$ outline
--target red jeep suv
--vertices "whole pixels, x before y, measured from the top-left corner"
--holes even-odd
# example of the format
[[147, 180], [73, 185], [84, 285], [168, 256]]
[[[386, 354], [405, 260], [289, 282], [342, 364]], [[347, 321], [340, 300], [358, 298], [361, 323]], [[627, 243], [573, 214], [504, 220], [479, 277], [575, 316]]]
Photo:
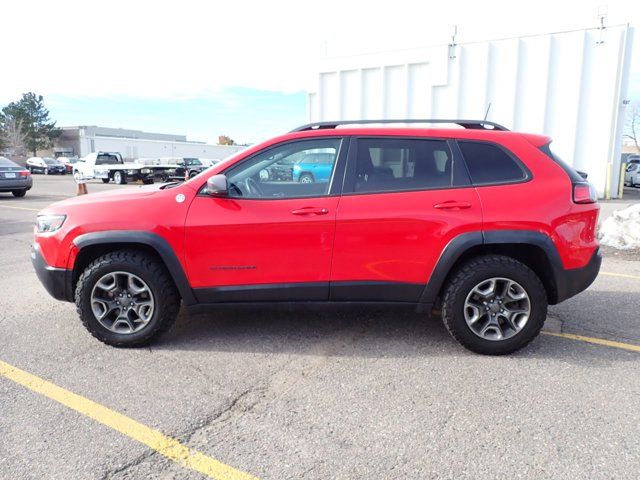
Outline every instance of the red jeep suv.
[[[143, 345], [158, 337], [173, 324], [182, 302], [187, 308], [237, 303], [325, 302], [411, 305], [426, 313], [439, 308], [448, 331], [466, 348], [482, 354], [507, 354], [524, 346], [537, 336], [545, 320], [548, 304], [556, 304], [587, 288], [598, 274], [601, 259], [595, 233], [599, 208], [592, 186], [551, 152], [549, 137], [512, 132], [492, 122], [459, 120], [367, 120], [351, 122], [324, 122], [307, 125], [239, 153], [183, 183], [121, 189], [64, 200], [44, 209], [38, 216], [31, 256], [37, 275], [53, 298], [74, 302], [83, 324], [100, 341], [119, 347]], [[303, 182], [290, 175], [270, 176], [270, 172], [305, 164], [313, 174]], [[322, 170], [330, 163], [331, 174], [313, 176], [314, 160], [323, 158]], [[416, 122], [430, 128], [407, 128]]]

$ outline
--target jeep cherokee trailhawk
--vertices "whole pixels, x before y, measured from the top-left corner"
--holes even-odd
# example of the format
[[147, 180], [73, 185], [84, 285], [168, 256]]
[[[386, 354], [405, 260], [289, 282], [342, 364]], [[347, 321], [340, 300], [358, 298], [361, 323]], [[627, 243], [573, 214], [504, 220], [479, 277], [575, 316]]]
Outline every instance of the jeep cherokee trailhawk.
[[[601, 261], [595, 231], [599, 209], [593, 187], [551, 152], [549, 137], [512, 132], [492, 122], [451, 120], [369, 120], [352, 122], [324, 122], [307, 125], [239, 153], [186, 182], [125, 189], [77, 197], [51, 205], [38, 214], [32, 258], [38, 277], [53, 297], [75, 303], [82, 322], [97, 339], [114, 346], [136, 346], [150, 342], [171, 326], [180, 308], [239, 303], [325, 302], [411, 305], [427, 313], [439, 308], [448, 331], [464, 346], [478, 353], [503, 354], [515, 351], [534, 339], [543, 325], [549, 304], [556, 304], [587, 288], [597, 275]], [[296, 165], [307, 158], [321, 158], [329, 163], [328, 181], [300, 182], [290, 176], [275, 177], [268, 174], [271, 165]], [[423, 128], [407, 128], [412, 123], [422, 123]]]

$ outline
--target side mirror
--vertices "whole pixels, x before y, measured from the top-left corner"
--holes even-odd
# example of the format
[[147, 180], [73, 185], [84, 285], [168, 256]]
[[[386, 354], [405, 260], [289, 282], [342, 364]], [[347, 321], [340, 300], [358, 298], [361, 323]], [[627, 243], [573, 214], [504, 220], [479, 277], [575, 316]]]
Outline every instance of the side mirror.
[[219, 197], [228, 195], [228, 184], [227, 177], [223, 174], [217, 174], [219, 175], [214, 175], [207, 180], [206, 193], [211, 196]]

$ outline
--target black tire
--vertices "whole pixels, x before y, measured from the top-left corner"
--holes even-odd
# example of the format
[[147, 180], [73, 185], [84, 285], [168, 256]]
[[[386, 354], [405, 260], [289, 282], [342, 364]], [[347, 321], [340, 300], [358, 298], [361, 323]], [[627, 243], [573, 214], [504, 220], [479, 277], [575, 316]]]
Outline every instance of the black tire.
[[200, 172], [193, 170], [189, 172], [189, 175], [188, 175], [190, 179], [194, 177], [200, 173]]
[[[175, 321], [180, 307], [181, 299], [171, 277], [163, 264], [155, 258], [145, 253], [127, 250], [121, 250], [101, 256], [89, 264], [78, 280], [75, 293], [75, 302], [80, 319], [89, 332], [96, 338], [106, 344], [116, 347], [138, 347], [152, 342], [170, 329]], [[153, 314], [147, 325], [139, 331], [127, 334], [115, 333], [100, 324], [94, 315], [91, 306], [91, 293], [96, 282], [106, 274], [115, 271], [132, 273], [146, 282], [154, 297], [155, 305]]]
[[[455, 271], [446, 284], [442, 298], [442, 315], [445, 326], [450, 333], [462, 346], [476, 353], [488, 355], [502, 355], [511, 353], [522, 348], [532, 341], [539, 333], [546, 319], [548, 302], [545, 288], [536, 274], [527, 266], [513, 258], [499, 255], [487, 255], [475, 258], [467, 262]], [[476, 285], [493, 277], [503, 277], [515, 281], [521, 285], [529, 297], [531, 311], [528, 320], [522, 329], [511, 337], [501, 340], [488, 340], [477, 335], [467, 324], [464, 313], [464, 307], [467, 297]]]
[[27, 191], [28, 190], [24, 189], [22, 190], [13, 190], [12, 193], [14, 197], [16, 197], [20, 198], [25, 196]]
[[310, 173], [304, 173], [300, 175], [299, 179], [299, 183], [314, 183], [315, 180], [314, 179], [313, 175]]
[[102, 181], [103, 183], [108, 184], [110, 182], [110, 178], [103, 178]]

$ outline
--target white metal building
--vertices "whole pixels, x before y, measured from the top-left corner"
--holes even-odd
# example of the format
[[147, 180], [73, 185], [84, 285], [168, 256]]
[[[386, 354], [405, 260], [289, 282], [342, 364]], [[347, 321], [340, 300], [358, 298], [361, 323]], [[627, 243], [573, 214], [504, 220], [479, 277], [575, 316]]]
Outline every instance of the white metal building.
[[136, 130], [90, 126], [78, 126], [74, 127], [62, 127], [62, 136], [56, 140], [53, 151], [56, 155], [77, 156], [82, 157], [92, 152], [99, 151], [115, 151], [120, 152], [125, 160], [133, 160], [139, 158], [189, 157], [215, 159], [223, 159], [244, 148], [243, 146], [232, 146], [212, 145], [201, 142], [188, 141], [185, 135], [160, 134], [144, 132]]
[[514, 130], [546, 134], [552, 137], [554, 151], [578, 169], [586, 172], [601, 196], [618, 196], [622, 135], [631, 53], [633, 29], [627, 25], [462, 44], [323, 59], [308, 94], [308, 116], [310, 121], [391, 118], [447, 118], [488, 119]]

